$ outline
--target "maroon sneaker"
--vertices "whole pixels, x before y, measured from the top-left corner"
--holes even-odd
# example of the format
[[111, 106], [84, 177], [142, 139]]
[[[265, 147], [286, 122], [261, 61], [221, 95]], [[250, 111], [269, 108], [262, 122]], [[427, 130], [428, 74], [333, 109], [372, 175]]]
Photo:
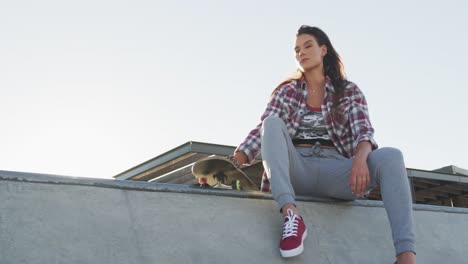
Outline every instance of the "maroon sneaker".
[[294, 214], [292, 210], [288, 208], [287, 215], [284, 220], [283, 229], [283, 233], [282, 238], [280, 242], [280, 250], [282, 257], [293, 257], [301, 254], [304, 250], [303, 243], [307, 235], [307, 230], [302, 218], [299, 216]]

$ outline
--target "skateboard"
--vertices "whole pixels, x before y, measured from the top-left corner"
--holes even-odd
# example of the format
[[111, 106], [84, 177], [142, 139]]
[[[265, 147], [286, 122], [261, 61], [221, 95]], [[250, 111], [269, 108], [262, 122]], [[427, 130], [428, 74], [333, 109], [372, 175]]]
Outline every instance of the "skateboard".
[[251, 190], [260, 190], [257, 186], [242, 170], [238, 168], [229, 160], [225, 157], [217, 156], [212, 156], [200, 160], [194, 163], [192, 167], [192, 173], [198, 180], [201, 187], [208, 187], [224, 189]]

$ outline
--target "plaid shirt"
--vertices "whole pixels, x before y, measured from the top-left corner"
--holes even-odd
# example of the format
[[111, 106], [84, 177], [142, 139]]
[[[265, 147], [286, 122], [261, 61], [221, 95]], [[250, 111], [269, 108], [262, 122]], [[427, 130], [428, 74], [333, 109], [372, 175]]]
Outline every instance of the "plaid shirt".
[[[359, 142], [364, 141], [370, 141], [373, 150], [378, 147], [373, 137], [374, 130], [369, 119], [367, 103], [363, 94], [356, 84], [350, 82], [346, 85], [343, 96], [340, 100], [336, 110], [339, 114], [332, 114], [332, 110], [333, 100], [335, 93], [331, 80], [327, 76], [326, 80], [324, 99], [321, 106], [324, 119], [325, 126], [332, 141], [340, 153], [345, 157], [350, 158], [354, 156]], [[307, 87], [304, 78], [299, 80], [288, 82], [275, 91], [270, 100], [258, 126], [250, 132], [246, 139], [236, 148], [235, 152], [242, 151], [246, 154], [250, 164], [260, 150], [261, 140], [260, 135], [263, 120], [267, 117], [272, 116], [278, 116], [284, 121], [291, 139], [295, 134], [306, 109]], [[262, 178], [261, 191], [270, 192], [270, 185], [266, 174], [264, 171]]]

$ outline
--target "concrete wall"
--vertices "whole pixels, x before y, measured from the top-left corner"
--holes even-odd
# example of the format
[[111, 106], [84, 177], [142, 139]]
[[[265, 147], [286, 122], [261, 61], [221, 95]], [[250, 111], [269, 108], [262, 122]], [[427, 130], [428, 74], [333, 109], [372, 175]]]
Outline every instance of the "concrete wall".
[[[202, 190], [185, 186], [126, 181], [68, 177], [0, 171], [0, 264], [109, 263], [115, 264], [174, 263], [335, 263], [394, 263], [394, 254], [388, 222], [381, 202], [361, 201], [347, 203], [325, 202], [303, 196], [298, 203], [310, 231], [305, 243], [304, 255], [288, 260], [282, 259], [277, 248], [281, 231], [281, 218], [274, 203], [269, 195], [258, 193], [243, 193], [235, 191]], [[468, 209], [415, 205], [415, 218], [417, 224], [418, 252], [419, 263], [431, 264], [448, 263], [452, 264], [467, 263], [468, 255], [462, 245], [468, 238]]]

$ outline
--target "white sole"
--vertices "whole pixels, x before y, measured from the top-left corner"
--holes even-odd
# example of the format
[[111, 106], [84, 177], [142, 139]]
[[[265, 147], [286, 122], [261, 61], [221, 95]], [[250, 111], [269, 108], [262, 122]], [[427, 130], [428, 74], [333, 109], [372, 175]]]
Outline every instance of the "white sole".
[[302, 238], [301, 245], [298, 247], [294, 249], [288, 250], [281, 250], [280, 248], [280, 252], [282, 256], [282, 257], [287, 258], [297, 256], [304, 252], [304, 246], [303, 246], [305, 238], [307, 237], [307, 228], [304, 233]]

